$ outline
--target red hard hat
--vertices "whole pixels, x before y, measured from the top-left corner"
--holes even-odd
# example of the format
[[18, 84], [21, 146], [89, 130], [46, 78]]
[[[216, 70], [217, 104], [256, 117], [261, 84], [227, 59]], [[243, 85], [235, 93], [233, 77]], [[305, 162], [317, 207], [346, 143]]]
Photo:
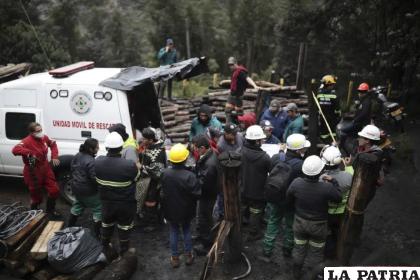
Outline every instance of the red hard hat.
[[369, 91], [369, 85], [366, 83], [361, 83], [357, 89], [359, 91]]

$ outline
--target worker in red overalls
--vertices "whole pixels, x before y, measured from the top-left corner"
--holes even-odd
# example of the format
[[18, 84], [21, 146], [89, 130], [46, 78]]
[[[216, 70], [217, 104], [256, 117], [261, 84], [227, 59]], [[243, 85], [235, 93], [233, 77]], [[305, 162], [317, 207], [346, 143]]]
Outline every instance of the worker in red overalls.
[[55, 211], [55, 202], [59, 195], [59, 191], [53, 171], [48, 161], [48, 148], [51, 148], [51, 156], [53, 165], [57, 167], [60, 163], [58, 156], [58, 149], [55, 141], [49, 139], [43, 132], [41, 125], [35, 122], [31, 122], [28, 127], [29, 135], [12, 149], [12, 153], [16, 156], [21, 156], [25, 165], [23, 172], [25, 184], [28, 186], [31, 198], [31, 209], [38, 209], [38, 208], [42, 201], [42, 186], [46, 189], [48, 196], [46, 207], [46, 211], [49, 216], [53, 218], [59, 216]]

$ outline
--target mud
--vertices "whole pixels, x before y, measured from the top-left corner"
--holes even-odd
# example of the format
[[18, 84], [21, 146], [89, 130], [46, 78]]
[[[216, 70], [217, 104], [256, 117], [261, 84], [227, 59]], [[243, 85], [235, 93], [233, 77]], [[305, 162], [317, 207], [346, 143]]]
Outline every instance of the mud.
[[[397, 138], [404, 139], [404, 151], [398, 151], [394, 158], [391, 173], [386, 177], [385, 185], [378, 190], [376, 196], [369, 206], [365, 218], [365, 223], [360, 245], [355, 250], [351, 265], [399, 265], [418, 266], [420, 262], [420, 179], [419, 171], [420, 165], [420, 149], [418, 145], [420, 138], [420, 122], [407, 123], [406, 136]], [[169, 262], [169, 241], [168, 230], [165, 225], [152, 232], [147, 232], [137, 227], [132, 235], [132, 246], [136, 248], [139, 262], [138, 268], [132, 279], [164, 280], [191, 279], [198, 279], [206, 257], [197, 257], [194, 265], [188, 267], [184, 265], [177, 269], [171, 269]], [[257, 258], [260, 253], [261, 241], [250, 243], [245, 243], [245, 251], [252, 264], [252, 274], [246, 279], [291, 279], [290, 262], [282, 257], [279, 242], [272, 262], [267, 263]], [[20, 201], [29, 206], [28, 193], [21, 179], [0, 178], [0, 202], [9, 203]], [[232, 275], [242, 274], [246, 268], [245, 265], [238, 267], [226, 264], [220, 266], [218, 271], [214, 271], [214, 279], [232, 279]], [[68, 215], [69, 209], [68, 205], [60, 201], [57, 207], [61, 213]], [[82, 226], [88, 226], [90, 218], [87, 212], [81, 222]], [[7, 279], [5, 275], [2, 275], [0, 269], [0, 279]], [[408, 149], [407, 145], [412, 146], [412, 150]]]

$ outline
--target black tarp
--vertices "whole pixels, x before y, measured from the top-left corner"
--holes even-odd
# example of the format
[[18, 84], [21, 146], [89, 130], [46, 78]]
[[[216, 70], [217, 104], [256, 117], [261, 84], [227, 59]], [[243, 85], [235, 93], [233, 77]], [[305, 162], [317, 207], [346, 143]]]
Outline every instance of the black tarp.
[[172, 79], [180, 80], [192, 77], [208, 71], [206, 60], [206, 58], [192, 58], [187, 60], [186, 60], [169, 65], [155, 68], [149, 68], [138, 66], [134, 66], [126, 68], [116, 75], [101, 82], [99, 85], [119, 90], [130, 91], [143, 84]]

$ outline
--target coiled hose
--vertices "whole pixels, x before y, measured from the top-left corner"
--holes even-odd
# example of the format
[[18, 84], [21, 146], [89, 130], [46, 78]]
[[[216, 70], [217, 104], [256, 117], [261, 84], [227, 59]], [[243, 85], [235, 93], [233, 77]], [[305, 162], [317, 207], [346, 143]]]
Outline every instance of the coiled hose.
[[42, 210], [29, 210], [21, 205], [19, 202], [9, 205], [5, 204], [0, 204], [0, 239], [6, 239], [14, 235], [27, 225], [37, 216], [42, 213]]

